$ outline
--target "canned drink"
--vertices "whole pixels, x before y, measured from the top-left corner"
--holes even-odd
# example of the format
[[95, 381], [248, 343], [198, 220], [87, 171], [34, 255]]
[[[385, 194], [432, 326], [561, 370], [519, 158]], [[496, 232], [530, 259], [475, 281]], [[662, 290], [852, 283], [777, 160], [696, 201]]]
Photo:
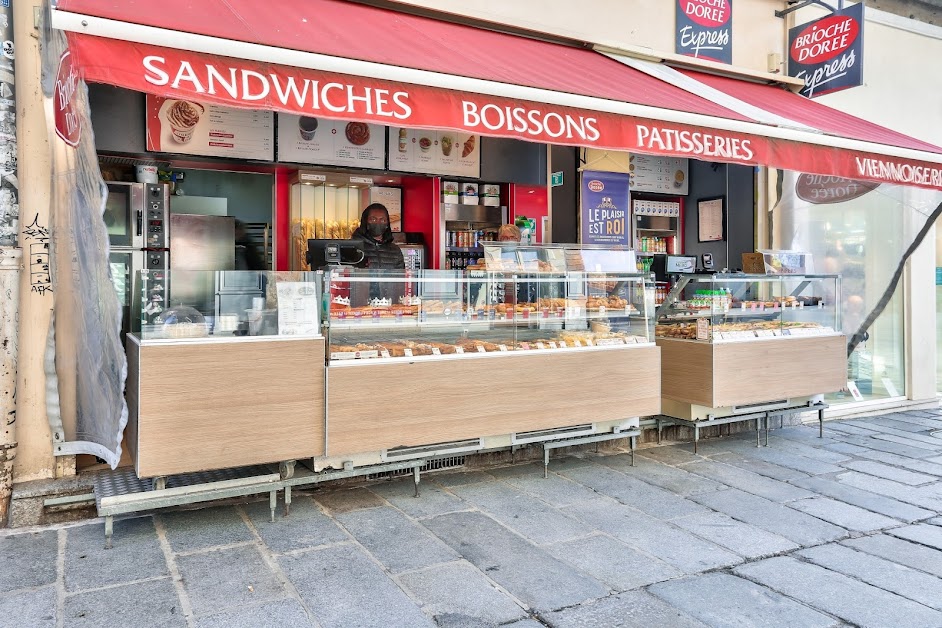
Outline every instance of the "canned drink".
[[480, 232], [481, 231], [475, 231], [474, 234], [473, 246], [475, 247], [479, 246]]

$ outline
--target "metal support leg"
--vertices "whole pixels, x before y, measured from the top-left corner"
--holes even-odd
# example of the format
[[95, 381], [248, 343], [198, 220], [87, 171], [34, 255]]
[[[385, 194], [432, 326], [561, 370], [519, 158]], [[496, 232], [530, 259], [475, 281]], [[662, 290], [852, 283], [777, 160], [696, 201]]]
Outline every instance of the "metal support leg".
[[105, 549], [112, 549], [113, 524], [113, 516], [105, 516]]
[[273, 524], [275, 520], [275, 514], [277, 506], [277, 490], [273, 490], [269, 492], [270, 500], [270, 514], [271, 512], [270, 520]]
[[823, 431], [824, 413], [824, 409], [822, 408], [818, 410], [819, 428], [819, 438], [823, 438]]
[[694, 453], [697, 454], [698, 452], [699, 430], [699, 426], [695, 424], [694, 429]]
[[420, 496], [420, 467], [413, 467], [414, 492], [414, 497], [417, 498]]
[[657, 443], [661, 445], [662, 425], [662, 420], [659, 418], [656, 419], [657, 437]]
[[549, 450], [550, 450], [544, 447], [543, 451], [544, 457], [543, 455], [544, 461], [544, 479], [548, 479]]
[[758, 449], [761, 445], [760, 440], [760, 435], [761, 431], [762, 421], [761, 417], [756, 418], [756, 446]]
[[285, 487], [285, 499], [284, 516], [286, 517], [290, 514], [290, 510], [292, 499], [292, 488], [290, 485]]
[[636, 438], [637, 437], [633, 436], [629, 438], [630, 447], [631, 461], [631, 466], [634, 467], [635, 465], [635, 456], [636, 442]]
[[769, 413], [766, 413], [765, 418], [765, 446], [767, 447], [769, 443], [769, 427], [770, 417]]

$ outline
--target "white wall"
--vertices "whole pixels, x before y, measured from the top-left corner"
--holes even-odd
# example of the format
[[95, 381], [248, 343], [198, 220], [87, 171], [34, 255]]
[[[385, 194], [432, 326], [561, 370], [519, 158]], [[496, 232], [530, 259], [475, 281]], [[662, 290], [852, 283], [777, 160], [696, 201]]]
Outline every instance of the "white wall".
[[[615, 47], [635, 46], [648, 48], [656, 52], [674, 54], [674, 25], [676, 0], [551, 0], [400, 0], [400, 3], [508, 25], [567, 38]], [[774, 17], [774, 11], [783, 8], [784, 0], [734, 0], [733, 5], [733, 65], [757, 71], [767, 71], [767, 54], [772, 53], [785, 54], [785, 20]]]

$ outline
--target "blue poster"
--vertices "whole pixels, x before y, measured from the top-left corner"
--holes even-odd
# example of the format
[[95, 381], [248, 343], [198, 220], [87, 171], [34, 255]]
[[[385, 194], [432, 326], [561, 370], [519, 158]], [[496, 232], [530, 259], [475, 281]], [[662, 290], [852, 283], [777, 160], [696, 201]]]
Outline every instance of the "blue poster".
[[629, 245], [629, 174], [595, 171], [583, 171], [580, 191], [581, 205], [581, 244]]
[[728, 64], [732, 64], [732, 0], [677, 0], [675, 12], [675, 50], [677, 54], [710, 60]]
[[863, 20], [864, 2], [859, 3], [815, 21], [794, 27], [789, 30], [788, 76], [804, 80], [805, 85], [798, 93], [810, 98], [861, 85], [863, 81]]

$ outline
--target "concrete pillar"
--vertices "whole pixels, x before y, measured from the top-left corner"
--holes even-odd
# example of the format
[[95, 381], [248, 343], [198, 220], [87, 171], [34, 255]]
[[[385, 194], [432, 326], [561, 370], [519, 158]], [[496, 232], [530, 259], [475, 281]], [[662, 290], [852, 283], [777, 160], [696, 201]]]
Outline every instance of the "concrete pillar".
[[[15, 37], [17, 44], [15, 67], [17, 78], [17, 116], [20, 222], [20, 244], [24, 251], [29, 251], [31, 245], [48, 242], [51, 175], [48, 131], [40, 83], [41, 67], [39, 45], [40, 31], [35, 27], [33, 3], [14, 2]], [[30, 263], [25, 263], [20, 285], [20, 324], [16, 390], [17, 432], [18, 450], [14, 465], [14, 482], [56, 477], [56, 467], [45, 403], [46, 395], [43, 363], [53, 303], [53, 294], [41, 275], [31, 273]]]

